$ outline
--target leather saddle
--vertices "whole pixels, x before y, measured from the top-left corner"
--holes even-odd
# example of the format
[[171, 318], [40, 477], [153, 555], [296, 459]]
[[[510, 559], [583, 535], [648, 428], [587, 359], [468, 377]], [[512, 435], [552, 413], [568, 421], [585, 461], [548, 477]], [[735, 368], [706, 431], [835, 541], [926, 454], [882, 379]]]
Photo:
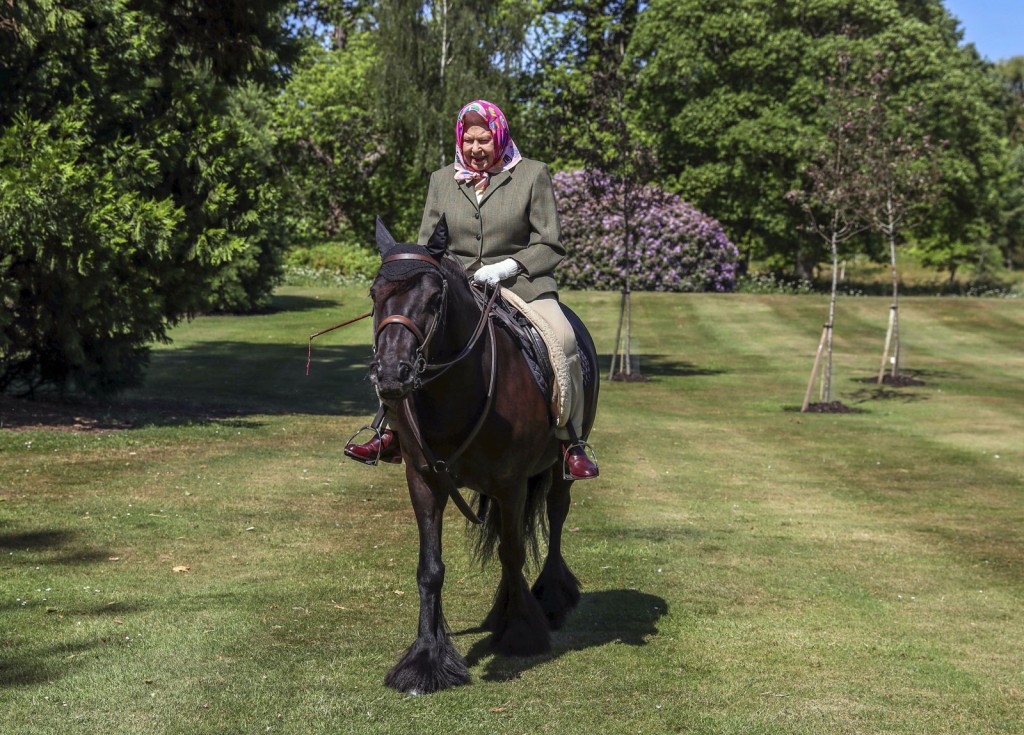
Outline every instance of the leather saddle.
[[[518, 345], [545, 401], [550, 400], [554, 376], [554, 370], [546, 343], [538, 330], [526, 316], [510, 304], [506, 299], [499, 295], [495, 300], [492, 311], [496, 323], [508, 333]], [[481, 308], [485, 308], [489, 297], [482, 289], [473, 288], [473, 293]]]

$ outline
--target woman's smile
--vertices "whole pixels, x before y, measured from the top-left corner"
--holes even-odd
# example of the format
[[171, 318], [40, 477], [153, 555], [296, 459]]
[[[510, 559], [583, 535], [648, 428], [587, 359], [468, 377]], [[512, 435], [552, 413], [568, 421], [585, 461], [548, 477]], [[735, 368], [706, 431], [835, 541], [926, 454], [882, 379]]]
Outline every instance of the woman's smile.
[[476, 171], [486, 171], [494, 165], [496, 159], [493, 135], [489, 129], [480, 125], [473, 125], [466, 128], [463, 133], [462, 144], [462, 154], [465, 161]]

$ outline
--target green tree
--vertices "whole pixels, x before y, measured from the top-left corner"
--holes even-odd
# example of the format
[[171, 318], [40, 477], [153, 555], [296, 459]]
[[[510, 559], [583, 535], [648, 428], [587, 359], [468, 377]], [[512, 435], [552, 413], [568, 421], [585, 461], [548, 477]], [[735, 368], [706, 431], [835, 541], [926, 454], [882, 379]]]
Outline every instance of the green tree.
[[806, 275], [823, 254], [821, 244], [797, 232], [798, 213], [783, 199], [785, 192], [795, 187], [801, 167], [826, 128], [815, 102], [824, 96], [824, 73], [841, 45], [856, 58], [868, 58], [876, 51], [882, 54], [901, 105], [920, 105], [925, 112], [914, 133], [949, 142], [943, 165], [943, 188], [933, 218], [918, 230], [922, 253], [940, 267], [962, 262], [962, 252], [975, 256], [985, 243], [993, 213], [993, 185], [998, 176], [996, 90], [977, 54], [959, 47], [956, 23], [938, 0], [871, 0], [855, 4], [840, 0], [796, 0], [784, 4], [754, 0], [653, 0], [639, 21], [631, 51], [641, 65], [639, 103], [645, 121], [654, 128], [661, 175], [668, 186], [722, 222], [748, 258]]
[[1006, 133], [1003, 158], [1007, 164], [1000, 184], [1000, 212], [999, 245], [1007, 267], [1019, 269], [1024, 267], [1024, 56], [1017, 56], [995, 65], [994, 72], [999, 83], [1004, 91], [1004, 108], [1006, 112]]
[[0, 300], [0, 389], [31, 393], [42, 387], [110, 391], [139, 382], [150, 342], [165, 338], [168, 325], [215, 302], [235, 306], [263, 289], [251, 282], [242, 286], [243, 294], [211, 296], [211, 283], [230, 281], [226, 268], [236, 257], [268, 243], [265, 217], [273, 215], [274, 190], [263, 178], [256, 139], [228, 105], [243, 103], [233, 92], [245, 81], [274, 85], [286, 46], [280, 0], [163, 3], [156, 0], [40, 0], [34, 3], [5, 3], [0, 20]]
[[[900, 318], [898, 244], [904, 232], [926, 217], [940, 185], [939, 170], [944, 145], [935, 145], [927, 135], [917, 137], [908, 126], [894, 130], [891, 124], [892, 117], [893, 91], [889, 83], [891, 73], [888, 68], [875, 66], [868, 72], [864, 85], [869, 101], [866, 111], [867, 132], [861, 146], [860, 159], [866, 172], [867, 190], [866, 215], [873, 229], [882, 235], [888, 246], [892, 293], [888, 324], [877, 383], [883, 384], [887, 368], [893, 383], [898, 378], [900, 365]], [[912, 107], [903, 106], [902, 110], [908, 122], [917, 122], [919, 113]]]
[[1024, 268], [1024, 142], [1008, 146], [1005, 174], [1001, 182], [1001, 230], [1000, 245], [1007, 267], [1014, 269]]
[[282, 276], [284, 251], [297, 239], [288, 226], [284, 201], [284, 184], [280, 166], [280, 143], [275, 131], [274, 105], [279, 96], [276, 89], [252, 82], [247, 82], [228, 91], [221, 123], [230, 141], [223, 152], [230, 167], [230, 185], [236, 191], [235, 208], [244, 214], [236, 218], [235, 230], [245, 238], [245, 247], [217, 266], [205, 287], [205, 309], [218, 312], [250, 312], [265, 305]]
[[342, 38], [344, 45], [329, 47], [316, 42], [308, 46], [277, 102], [275, 115], [281, 143], [281, 164], [284, 168], [287, 191], [284, 204], [292, 231], [299, 243], [314, 244], [326, 238], [359, 242], [359, 233], [371, 233], [373, 220], [378, 214], [390, 221], [407, 203], [407, 196], [390, 197], [379, 174], [395, 151], [388, 144], [372, 104], [372, 82], [379, 62], [370, 33], [349, 29]]
[[993, 67], [997, 82], [1001, 85], [1004, 91], [1004, 107], [1006, 111], [1006, 124], [1007, 136], [1012, 144], [1016, 145], [1024, 143], [1024, 56], [1016, 56], [998, 63]]
[[280, 101], [278, 125], [285, 148], [282, 160], [289, 180], [287, 209], [295, 232], [307, 243], [326, 236], [351, 243], [372, 243], [373, 221], [380, 214], [399, 237], [412, 238], [418, 230], [429, 172], [453, 160], [455, 115], [463, 103], [484, 97], [506, 107], [514, 70], [519, 68], [521, 47], [530, 14], [527, 0], [500, 0], [484, 4], [458, 0], [385, 0], [362, 2], [304, 1], [296, 9], [300, 33], [310, 41]]

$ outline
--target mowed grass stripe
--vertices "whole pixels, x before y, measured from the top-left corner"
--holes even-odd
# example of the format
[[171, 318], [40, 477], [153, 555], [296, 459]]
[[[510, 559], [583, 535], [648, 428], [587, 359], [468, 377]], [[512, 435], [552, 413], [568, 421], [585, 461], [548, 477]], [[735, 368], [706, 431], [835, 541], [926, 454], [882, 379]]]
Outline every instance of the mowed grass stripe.
[[[1000, 549], [989, 545], [979, 548], [978, 539], [958, 531], [968, 550], [967, 559], [961, 555], [962, 549], [954, 547], [952, 556], [943, 538], [957, 536], [957, 528], [948, 523], [965, 520], [963, 511], [973, 508], [982, 512], [997, 510], [979, 499], [992, 478], [979, 471], [981, 463], [991, 464], [991, 458], [962, 454], [958, 462], [964, 469], [959, 475], [951, 476], [947, 470], [933, 463], [931, 457], [937, 447], [919, 447], [933, 428], [914, 433], [914, 423], [907, 423], [900, 437], [877, 436], [878, 423], [870, 417], [833, 417], [815, 416], [791, 419], [789, 426], [782, 425], [783, 417], [776, 406], [771, 416], [772, 432], [742, 430], [723, 432], [720, 422], [702, 422], [689, 417], [683, 405], [691, 395], [679, 395], [679, 409], [674, 421], [660, 422], [658, 410], [646, 414], [650, 424], [644, 435], [652, 442], [673, 423], [683, 433], [706, 438], [708, 445], [701, 448], [701, 459], [712, 465], [735, 467], [761, 465], [792, 477], [781, 489], [760, 472], [736, 477], [735, 486], [749, 488], [759, 486], [768, 488], [758, 502], [759, 510], [770, 504], [778, 504], [780, 517], [799, 515], [801, 505], [811, 513], [818, 529], [825, 520], [834, 546], [841, 545], [841, 534], [835, 529], [845, 529], [859, 544], [846, 544], [854, 554], [852, 558], [864, 559], [864, 541], [870, 539], [898, 564], [924, 557], [936, 559], [936, 563], [921, 573], [906, 589], [922, 589], [922, 582], [932, 578], [935, 570], [953, 568], [954, 572], [972, 578], [972, 568], [977, 565], [979, 552], [991, 562]], [[947, 508], [927, 523], [925, 532], [895, 522], [887, 534], [877, 533], [879, 510], [903, 512], [902, 498], [913, 497], [920, 506], [917, 511], [926, 510], [936, 503], [936, 494], [943, 497]], [[872, 446], [871, 438], [882, 438], [874, 446], [879, 478], [872, 478], [871, 504], [861, 508], [865, 493], [857, 491], [857, 481], [864, 482], [864, 468], [851, 468], [849, 483], [842, 477], [843, 455], [847, 454], [862, 462], [865, 446]], [[834, 440], [820, 459], [799, 446], [810, 437], [800, 436], [799, 423], [809, 427], [811, 423], [817, 424], [810, 431], [820, 433], [825, 422], [827, 432], [835, 432]], [[680, 481], [673, 487], [671, 482], [664, 492], [651, 493], [650, 485], [637, 501], [652, 499], [664, 504], [675, 493], [682, 497], [693, 497], [693, 483]], [[764, 313], [763, 309], [745, 309], [744, 318], [729, 322], [744, 325], [747, 335], [770, 333], [750, 313]], [[1000, 531], [1012, 536], [1019, 527], [1020, 513], [1013, 513], [1000, 524], [1000, 530], [983, 534], [982, 538], [1000, 538]], [[823, 520], [820, 508], [829, 506], [843, 508], [847, 513]], [[864, 423], [868, 436], [851, 436], [847, 428]], [[672, 522], [692, 522], [700, 515], [677, 513]], [[750, 367], [749, 353], [734, 360], [742, 369]], [[671, 450], [652, 448], [650, 453], [662, 457], [671, 456]], [[732, 388], [722, 391], [734, 405], [737, 392]], [[869, 320], [861, 309], [858, 318], [862, 332]], [[685, 474], [687, 467], [685, 461], [673, 467], [674, 472]], [[997, 495], [995, 501], [1000, 510], [1007, 508], [1007, 501]], [[1004, 488], [1016, 478], [1011, 473], [1001, 478]], [[775, 304], [796, 303], [799, 299], [773, 299]], [[886, 497], [886, 486], [897, 495], [897, 503]], [[643, 481], [651, 483], [656, 474], [648, 471]], [[917, 475], [911, 488], [906, 475], [912, 472]], [[724, 445], [729, 448], [715, 456], [714, 448]], [[857, 585], [857, 576], [846, 577], [848, 584]], [[963, 612], [954, 609], [950, 623]], [[767, 444], [760, 440], [767, 437], [777, 439]], [[1003, 564], [1003, 572], [1014, 569], [1008, 564]], [[897, 555], [888, 549], [905, 548]], [[847, 488], [855, 488], [852, 498], [847, 493]], [[878, 506], [880, 497], [888, 508]], [[784, 458], [788, 455], [791, 460], [787, 468]], [[628, 513], [628, 506], [615, 509]], [[1019, 557], [1009, 560], [1019, 566]], [[779, 337], [777, 332], [771, 332], [772, 339]], [[713, 383], [715, 378], [707, 378], [704, 382]], [[737, 344], [735, 338], [724, 343]], [[788, 325], [796, 322], [792, 319], [786, 319]], [[821, 497], [823, 489], [830, 497]], [[914, 454], [922, 449], [920, 458]]]
[[[575, 486], [565, 556], [584, 584], [584, 600], [545, 658], [521, 660], [492, 657], [475, 628], [490, 605], [497, 570], [480, 568], [467, 553], [461, 517], [451, 508], [446, 518], [446, 612], [476, 683], [431, 697], [402, 698], [381, 686], [383, 675], [414, 635], [416, 614], [416, 533], [400, 467], [369, 469], [341, 459], [340, 446], [375, 408], [365, 377], [368, 331], [340, 330], [314, 343], [312, 375], [304, 378], [307, 334], [358, 314], [366, 289], [284, 289], [271, 313], [257, 317], [200, 319], [173, 332], [174, 344], [155, 350], [150, 384], [110, 408], [137, 414], [139, 428], [104, 432], [0, 431], [0, 538], [6, 545], [0, 612], [6, 624], [0, 702], [19, 733], [407, 732], [514, 733], [1008, 733], [1021, 732], [1021, 520], [1021, 398], [1010, 376], [1020, 352], [984, 335], [1018, 322], [1018, 304], [992, 300], [971, 317], [977, 365], [949, 343], [946, 299], [908, 300], [908, 368], [921, 370], [927, 386], [881, 391], [858, 381], [876, 371], [887, 311], [886, 299], [842, 299], [837, 323], [836, 396], [863, 411], [849, 416], [793, 413], [802, 396], [827, 305], [821, 297], [634, 294], [634, 327], [646, 384], [604, 383], [595, 440], [603, 478]], [[588, 320], [606, 364], [617, 320], [618, 294], [568, 293], [564, 299]]]

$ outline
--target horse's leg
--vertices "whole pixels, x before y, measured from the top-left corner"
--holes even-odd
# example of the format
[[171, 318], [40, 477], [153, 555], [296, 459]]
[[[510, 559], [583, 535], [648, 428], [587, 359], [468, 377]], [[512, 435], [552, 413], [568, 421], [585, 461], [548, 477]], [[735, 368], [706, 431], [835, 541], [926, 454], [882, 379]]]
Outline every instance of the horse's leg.
[[523, 518], [526, 487], [512, 502], [496, 502], [500, 526], [500, 538], [498, 553], [502, 568], [502, 576], [492, 609], [483, 626], [492, 631], [491, 646], [498, 653], [516, 656], [527, 656], [541, 654], [550, 650], [550, 638], [548, 624], [540, 605], [530, 592], [523, 574], [526, 558]]
[[567, 616], [578, 604], [580, 597], [580, 586], [577, 579], [568, 568], [561, 553], [561, 546], [563, 527], [571, 504], [570, 489], [573, 481], [563, 479], [561, 464], [552, 470], [552, 485], [549, 491], [547, 501], [547, 513], [549, 528], [548, 554], [541, 573], [532, 588], [533, 595], [538, 599], [552, 629], [558, 629], [563, 625]]
[[385, 684], [393, 688], [410, 694], [427, 693], [469, 683], [470, 677], [465, 662], [450, 639], [448, 628], [443, 615], [441, 595], [445, 572], [441, 554], [441, 542], [444, 501], [439, 501], [426, 483], [414, 469], [408, 468], [407, 473], [410, 494], [418, 525], [420, 546], [417, 574], [420, 604], [417, 638], [399, 661], [386, 676]]

